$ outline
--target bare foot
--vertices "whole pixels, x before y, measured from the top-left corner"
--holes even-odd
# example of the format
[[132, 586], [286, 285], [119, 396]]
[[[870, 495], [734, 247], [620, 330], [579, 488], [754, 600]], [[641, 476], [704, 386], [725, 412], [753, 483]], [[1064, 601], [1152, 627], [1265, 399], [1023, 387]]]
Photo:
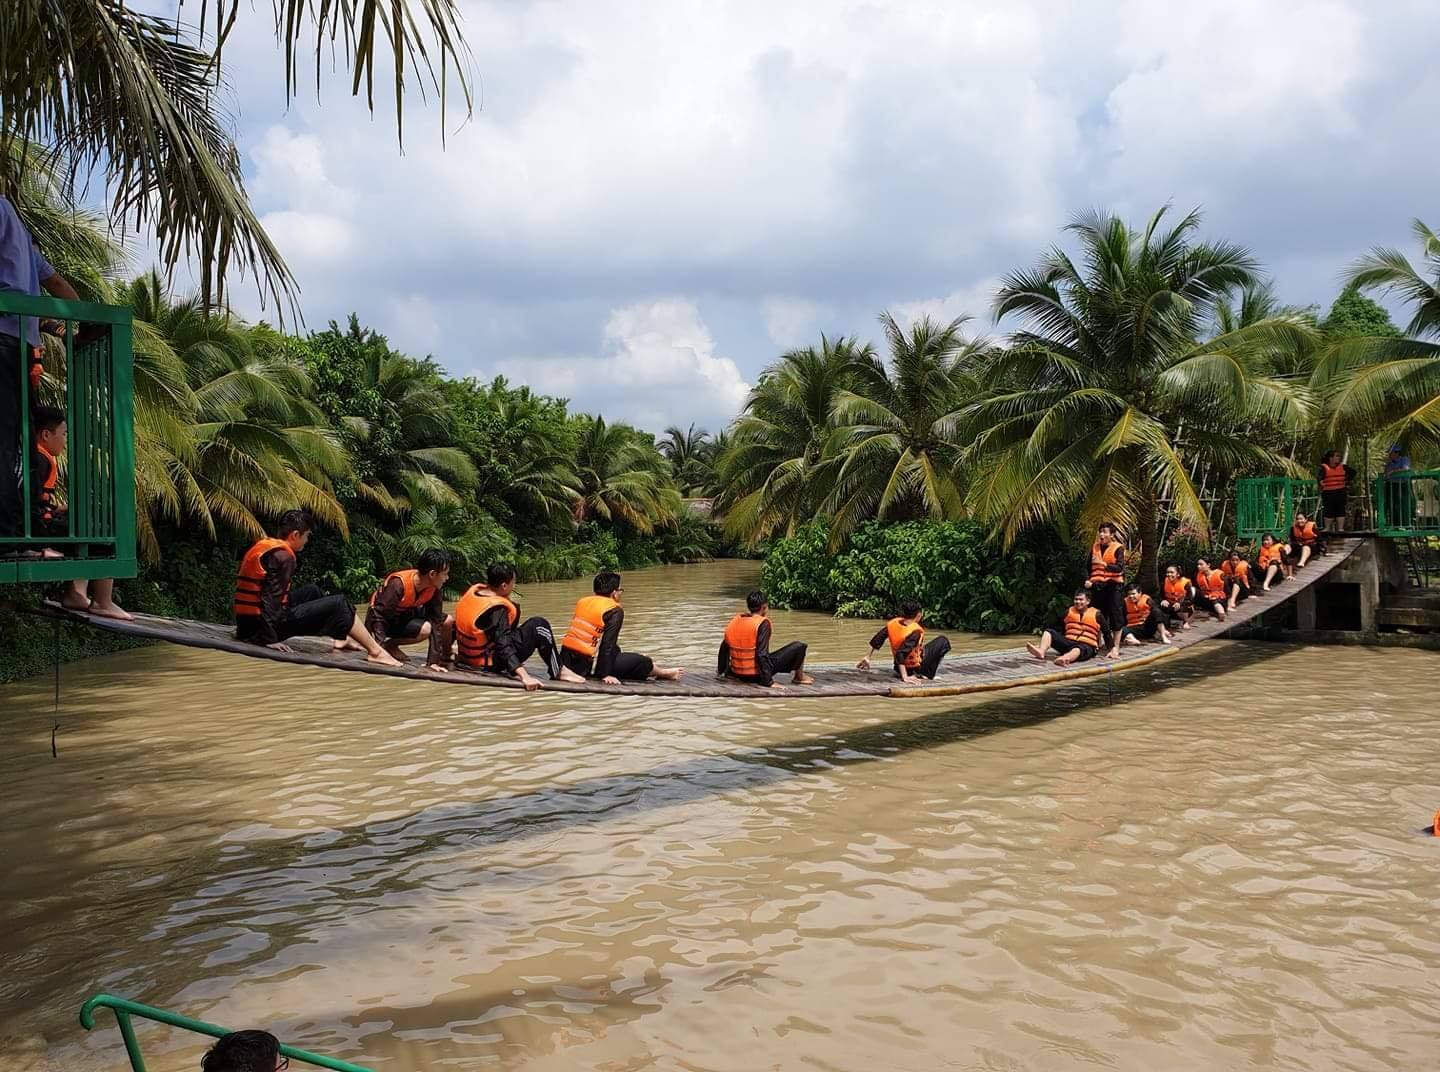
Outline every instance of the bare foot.
[[367, 662], [373, 663], [384, 666], [395, 667], [400, 667], [404, 664], [386, 651], [382, 649], [373, 654], [368, 654], [366, 658]]
[[685, 671], [683, 667], [677, 668], [655, 668], [651, 675], [657, 680], [677, 681], [681, 679]]
[[361, 646], [349, 638], [332, 641], [332, 652], [336, 653], [346, 651], [360, 651], [364, 649]]
[[103, 605], [97, 602], [92, 602], [89, 611], [92, 615], [124, 621], [133, 621], [134, 617], [118, 605], [112, 602]]
[[94, 604], [87, 598], [74, 596], [73, 592], [68, 591], [60, 600], [61, 606], [67, 610], [83, 613], [87, 613], [92, 611]]
[[793, 683], [799, 685], [811, 685], [815, 684], [815, 677], [802, 673], [796, 673], [792, 679]]
[[584, 683], [586, 679], [581, 675], [566, 667], [562, 667], [558, 677], [559, 681], [571, 683]]
[[1032, 643], [1027, 643], [1025, 647], [1028, 653], [1037, 660], [1044, 661], [1044, 655], [1038, 646]]

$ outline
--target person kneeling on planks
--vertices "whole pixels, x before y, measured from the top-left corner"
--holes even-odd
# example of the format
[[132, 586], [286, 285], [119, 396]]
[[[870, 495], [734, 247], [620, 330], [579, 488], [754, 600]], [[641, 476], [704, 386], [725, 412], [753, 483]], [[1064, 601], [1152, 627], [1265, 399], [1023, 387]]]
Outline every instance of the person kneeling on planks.
[[927, 644], [924, 639], [925, 633], [922, 623], [923, 609], [917, 601], [907, 600], [900, 603], [898, 616], [890, 621], [871, 638], [869, 652], [857, 665], [860, 670], [870, 670], [874, 653], [888, 642], [892, 651], [894, 671], [901, 681], [908, 684], [917, 679], [934, 679], [941, 662], [952, 646], [946, 636], [938, 636]]
[[537, 651], [546, 665], [551, 680], [581, 683], [585, 678], [561, 664], [550, 621], [540, 617], [530, 617], [521, 624], [519, 610], [513, 599], [517, 571], [513, 563], [499, 562], [489, 566], [486, 581], [470, 587], [456, 604], [455, 627], [458, 644], [457, 664], [465, 668], [517, 678], [529, 692], [541, 689], [542, 683], [528, 672], [524, 664]]
[[561, 660], [566, 667], [587, 678], [597, 678], [607, 685], [619, 685], [622, 680], [641, 681], [648, 679], [680, 680], [685, 668], [657, 668], [649, 657], [622, 651], [618, 644], [624, 618], [621, 579], [617, 573], [606, 571], [596, 575], [593, 581], [593, 595], [578, 600], [570, 626], [562, 642]]
[[717, 676], [731, 678], [769, 688], [783, 688], [773, 680], [776, 674], [790, 672], [795, 685], [814, 685], [814, 678], [804, 673], [803, 668], [808, 649], [804, 642], [792, 641], [773, 653], [769, 649], [772, 633], [768, 602], [763, 592], [756, 590], [747, 594], [746, 612], [736, 615], [727, 626], [719, 651]]
[[1295, 568], [1303, 568], [1310, 560], [1313, 555], [1325, 553], [1325, 543], [1314, 522], [1303, 513], [1297, 511], [1291, 531], [1290, 547], [1291, 551], [1291, 560]]
[[303, 510], [292, 510], [280, 515], [276, 537], [260, 539], [246, 552], [240, 564], [233, 603], [237, 638], [284, 652], [291, 650], [283, 641], [299, 636], [326, 636], [334, 640], [334, 651], [347, 650], [352, 642], [366, 652], [367, 661], [387, 666], [399, 666], [401, 662], [380, 646], [356, 616], [354, 608], [342, 595], [327, 596], [313, 583], [291, 591], [290, 585], [297, 565], [297, 555], [309, 543], [311, 520]]
[[1262, 580], [1262, 592], [1268, 592], [1272, 584], [1277, 578], [1288, 579], [1290, 568], [1285, 560], [1290, 551], [1289, 545], [1278, 544], [1273, 534], [1267, 533], [1262, 536], [1256, 564]]
[[1253, 584], [1249, 563], [1243, 557], [1238, 549], [1233, 549], [1219, 568], [1226, 579], [1228, 590], [1228, 599], [1227, 610], [1233, 612], [1238, 603], [1248, 599], [1253, 593]]
[[1107, 659], [1118, 656], [1118, 646], [1105, 618], [1091, 603], [1089, 590], [1082, 589], [1074, 595], [1073, 604], [1064, 617], [1060, 627], [1047, 629], [1041, 635], [1040, 644], [1026, 643], [1026, 649], [1033, 658], [1043, 661], [1052, 650], [1057, 654], [1056, 665], [1066, 666], [1093, 658], [1103, 646], [1107, 649]]
[[1197, 560], [1197, 571], [1194, 580], [1194, 594], [1192, 598], [1195, 606], [1199, 609], [1206, 610], [1217, 620], [1223, 621], [1225, 617], [1229, 587], [1228, 582], [1223, 572], [1217, 569], [1212, 569], [1208, 559], [1202, 557]]
[[1157, 639], [1163, 644], [1170, 644], [1171, 637], [1159, 609], [1148, 595], [1143, 593], [1137, 584], [1127, 584], [1124, 606], [1126, 624], [1112, 648], [1112, 654], [1118, 654], [1121, 642], [1138, 646], [1142, 641]]
[[1167, 628], [1185, 630], [1190, 629], [1190, 620], [1194, 613], [1193, 594], [1193, 587], [1188, 578], [1183, 577], [1178, 566], [1171, 565], [1166, 568], [1166, 575], [1162, 584], [1160, 608], [1167, 621]]
[[443, 550], [431, 548], [423, 551], [418, 557], [415, 568], [390, 573], [371, 597], [364, 625], [384, 649], [401, 662], [407, 661], [400, 645], [429, 641], [425, 667], [436, 672], [446, 672], [454, 618], [445, 615], [443, 589], [450, 575], [450, 555]]

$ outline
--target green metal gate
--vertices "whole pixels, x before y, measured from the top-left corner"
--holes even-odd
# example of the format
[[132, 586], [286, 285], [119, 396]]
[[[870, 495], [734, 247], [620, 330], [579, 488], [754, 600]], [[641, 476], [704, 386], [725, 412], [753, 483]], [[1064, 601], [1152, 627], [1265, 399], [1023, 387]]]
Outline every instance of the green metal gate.
[[1283, 477], [1240, 478], [1236, 483], [1237, 512], [1236, 517], [1237, 535], [1243, 540], [1257, 540], [1267, 532], [1283, 539], [1290, 529], [1297, 510], [1314, 519], [1319, 508], [1319, 494], [1317, 482], [1312, 479], [1295, 479]]

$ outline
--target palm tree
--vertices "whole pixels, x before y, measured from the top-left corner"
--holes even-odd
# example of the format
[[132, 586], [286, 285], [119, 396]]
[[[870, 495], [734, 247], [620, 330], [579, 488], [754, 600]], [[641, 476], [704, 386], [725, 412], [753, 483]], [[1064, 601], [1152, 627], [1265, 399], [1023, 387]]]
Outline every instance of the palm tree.
[[701, 495], [713, 480], [713, 473], [707, 464], [707, 446], [710, 436], [705, 430], [697, 431], [696, 426], [692, 423], [686, 432], [675, 426], [668, 427], [657, 445], [670, 464], [673, 476], [682, 493], [688, 496]]
[[837, 391], [833, 412], [832, 453], [840, 465], [825, 508], [832, 516], [832, 543], [844, 537], [862, 521], [876, 517], [957, 519], [965, 512], [960, 482], [962, 444], [955, 439], [953, 415], [979, 391], [974, 373], [984, 345], [966, 340], [961, 333], [964, 317], [940, 326], [925, 317], [906, 330], [887, 312], [879, 317], [890, 352], [889, 368], [873, 357], [857, 363], [852, 388]]
[[577, 523], [591, 520], [623, 522], [638, 533], [649, 534], [659, 526], [672, 523], [682, 508], [680, 496], [672, 481], [667, 463], [649, 438], [624, 424], [609, 425], [600, 417], [582, 417], [576, 467], [579, 480], [579, 496], [574, 505], [572, 516]]
[[873, 348], [846, 337], [832, 339], [823, 336], [819, 346], [790, 351], [764, 370], [728, 435], [731, 444], [718, 461], [718, 480], [722, 489], [717, 506], [730, 536], [753, 545], [774, 535], [789, 535], [819, 512], [829, 494], [838, 465], [825, 453], [833, 431], [832, 414], [841, 392], [853, 386], [862, 366], [873, 362]]
[[1414, 310], [1406, 330], [1410, 338], [1395, 339], [1382, 337], [1341, 339], [1329, 346], [1315, 376], [1316, 387], [1326, 393], [1332, 433], [1375, 434], [1383, 440], [1406, 443], [1414, 450], [1440, 451], [1440, 238], [1418, 218], [1411, 227], [1421, 243], [1427, 278], [1398, 251], [1379, 247], [1356, 263], [1347, 274], [1346, 283], [1364, 289], [1376, 289], [1400, 295]]
[[1007, 543], [1032, 522], [1071, 520], [1078, 505], [1078, 529], [1088, 535], [1104, 519], [1138, 533], [1142, 544], [1141, 579], [1152, 588], [1158, 581], [1158, 531], [1162, 505], [1204, 533], [1210, 527], [1191, 475], [1193, 462], [1230, 472], [1250, 466], [1293, 471], [1295, 466], [1270, 447], [1233, 438], [1228, 430], [1255, 420], [1297, 429], [1309, 414], [1304, 400], [1268, 366], [1275, 352], [1309, 343], [1315, 333], [1309, 318], [1281, 312], [1200, 340], [1223, 298], [1259, 283], [1257, 263], [1247, 249], [1228, 243], [1199, 243], [1193, 239], [1201, 218], [1195, 211], [1166, 228], [1167, 206], [1136, 232], [1118, 218], [1097, 213], [1081, 216], [1067, 228], [1081, 246], [1080, 264], [1056, 247], [1033, 269], [1006, 277], [995, 300], [995, 316], [1021, 315], [1025, 325], [986, 363], [984, 395], [962, 412], [964, 430], [975, 436], [972, 454], [979, 466], [967, 499], [976, 515], [992, 520]]
[[[222, 300], [227, 269], [252, 272], [263, 294], [294, 298], [294, 280], [253, 210], [243, 186], [239, 150], [219, 102], [223, 94], [223, 44], [244, 6], [237, 0], [217, 0], [213, 37], [179, 22], [179, 3], [173, 15], [143, 13], [121, 0], [8, 0], [0, 6], [0, 146], [19, 139], [46, 145], [74, 184], [83, 184], [92, 173], [104, 174], [112, 200], [112, 215], [155, 233], [167, 270], [195, 250], [199, 255], [202, 306]], [[299, 88], [301, 51], [313, 33], [317, 84], [338, 40], [353, 74], [352, 93], [364, 92], [372, 110], [374, 75], [389, 52], [398, 132], [408, 72], [417, 71], [445, 104], [450, 88], [460, 89], [469, 113], [468, 53], [460, 33], [457, 0], [354, 0], [316, 5], [308, 0], [272, 0], [277, 38], [285, 60], [287, 98]], [[0, 192], [20, 185], [12, 154], [0, 151]]]

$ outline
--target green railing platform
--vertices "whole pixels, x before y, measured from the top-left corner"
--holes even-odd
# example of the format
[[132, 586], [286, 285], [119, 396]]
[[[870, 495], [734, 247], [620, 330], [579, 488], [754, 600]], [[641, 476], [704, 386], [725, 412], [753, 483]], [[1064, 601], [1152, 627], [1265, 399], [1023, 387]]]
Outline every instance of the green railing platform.
[[1267, 532], [1281, 539], [1289, 532], [1297, 509], [1315, 519], [1320, 503], [1318, 487], [1316, 480], [1280, 477], [1240, 478], [1236, 483], [1237, 512], [1236, 517], [1237, 536], [1246, 540], [1257, 540]]
[[[0, 354], [0, 375], [17, 377], [21, 402], [18, 434], [23, 482], [19, 532], [0, 532], [0, 583], [136, 576], [135, 474], [131, 311], [127, 308], [0, 291], [0, 313], [19, 317], [19, 340], [5, 340], [7, 351], [14, 344], [18, 352]], [[61, 325], [65, 359], [62, 409], [66, 410], [69, 441], [64, 462], [68, 527], [65, 535], [35, 533], [32, 512], [34, 475], [31, 471], [31, 406], [38, 401], [30, 391], [28, 329], [35, 322], [54, 321]], [[46, 547], [65, 557], [46, 559], [37, 556]]]
[[1407, 471], [1377, 478], [1373, 486], [1376, 531], [1381, 535], [1393, 537], [1425, 537], [1440, 536], [1440, 470], [1427, 471]]
[[[131, 1019], [137, 1017], [218, 1039], [230, 1033], [228, 1029], [126, 999], [102, 993], [94, 996], [85, 1002], [80, 1011], [80, 1023], [88, 1031], [95, 1027], [95, 1012], [101, 1008], [110, 1008], [114, 1013], [133, 1072], [146, 1072], [146, 1067]], [[366, 1067], [282, 1044], [279, 1052], [291, 1060], [338, 1072], [373, 1072]]]

